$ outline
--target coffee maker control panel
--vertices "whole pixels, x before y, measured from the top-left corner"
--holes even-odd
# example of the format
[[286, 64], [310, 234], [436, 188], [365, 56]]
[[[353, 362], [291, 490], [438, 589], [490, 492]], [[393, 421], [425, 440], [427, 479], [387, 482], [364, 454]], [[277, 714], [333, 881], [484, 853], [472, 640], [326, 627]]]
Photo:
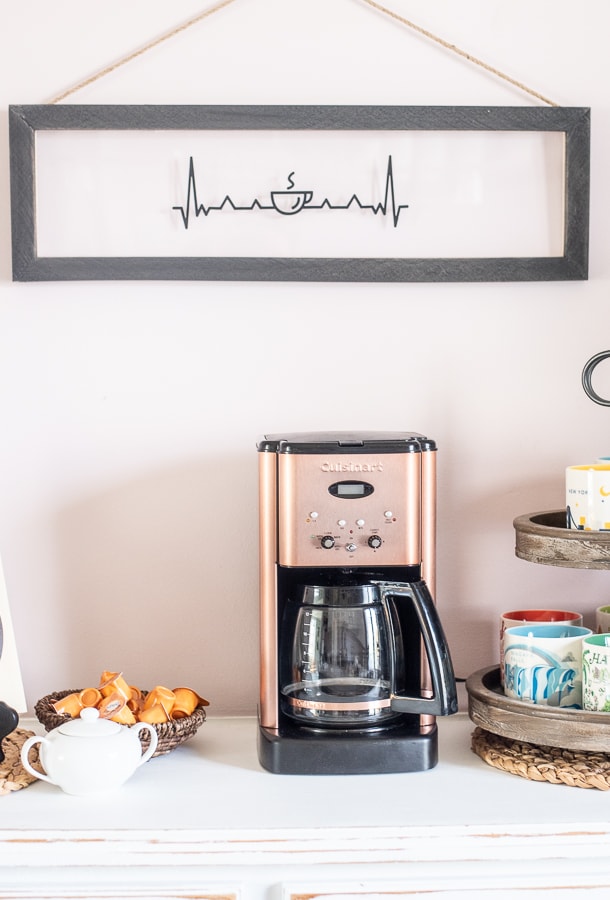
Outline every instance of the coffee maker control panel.
[[375, 456], [338, 454], [328, 457], [314, 454], [280, 455], [278, 473], [279, 536], [279, 564], [287, 566], [361, 566], [416, 565], [421, 562], [421, 453], [398, 453]]

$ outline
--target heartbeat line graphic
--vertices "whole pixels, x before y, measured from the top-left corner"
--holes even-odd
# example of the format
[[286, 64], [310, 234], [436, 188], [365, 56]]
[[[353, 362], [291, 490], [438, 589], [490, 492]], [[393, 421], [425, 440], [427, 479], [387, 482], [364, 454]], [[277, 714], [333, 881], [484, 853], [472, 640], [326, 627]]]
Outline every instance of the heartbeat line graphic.
[[400, 216], [403, 210], [408, 209], [408, 204], [398, 204], [396, 200], [392, 163], [392, 157], [388, 156], [384, 194], [383, 200], [377, 203], [363, 203], [355, 193], [346, 204], [334, 204], [327, 197], [319, 203], [313, 203], [314, 190], [295, 190], [293, 177], [295, 173], [291, 172], [288, 177], [288, 188], [283, 191], [273, 191], [269, 193], [270, 203], [265, 203], [255, 199], [250, 203], [243, 205], [236, 204], [228, 194], [218, 205], [208, 205], [199, 202], [193, 157], [190, 157], [186, 197], [186, 204], [173, 206], [172, 209], [179, 212], [185, 229], [188, 229], [192, 217], [198, 218], [201, 214], [206, 217], [212, 213], [228, 209], [238, 212], [250, 212], [258, 210], [273, 210], [282, 215], [295, 215], [303, 211], [318, 210], [347, 210], [353, 206], [363, 210], [369, 210], [375, 215], [391, 215], [394, 227], [398, 226]]

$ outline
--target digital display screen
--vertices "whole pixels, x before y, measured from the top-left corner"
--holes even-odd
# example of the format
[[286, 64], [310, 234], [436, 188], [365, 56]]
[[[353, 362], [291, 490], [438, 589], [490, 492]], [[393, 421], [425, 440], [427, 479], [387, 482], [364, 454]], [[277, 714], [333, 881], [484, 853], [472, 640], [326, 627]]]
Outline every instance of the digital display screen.
[[365, 487], [364, 483], [345, 482], [337, 484], [337, 496], [364, 496], [365, 492]]
[[344, 499], [349, 498], [360, 498], [368, 496], [373, 493], [374, 489], [370, 483], [362, 481], [350, 480], [344, 480], [346, 481], [336, 482], [330, 485], [328, 489], [333, 496]]

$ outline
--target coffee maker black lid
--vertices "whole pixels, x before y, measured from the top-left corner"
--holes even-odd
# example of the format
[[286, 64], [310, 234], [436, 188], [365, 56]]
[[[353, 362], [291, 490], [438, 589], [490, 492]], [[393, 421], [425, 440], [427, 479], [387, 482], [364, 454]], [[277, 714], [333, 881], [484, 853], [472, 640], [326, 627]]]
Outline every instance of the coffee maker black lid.
[[435, 441], [416, 432], [338, 431], [340, 432], [310, 432], [275, 434], [264, 435], [257, 443], [257, 449], [261, 452], [288, 453], [294, 454], [347, 453], [353, 454], [362, 453], [394, 453], [417, 452], [436, 450]]

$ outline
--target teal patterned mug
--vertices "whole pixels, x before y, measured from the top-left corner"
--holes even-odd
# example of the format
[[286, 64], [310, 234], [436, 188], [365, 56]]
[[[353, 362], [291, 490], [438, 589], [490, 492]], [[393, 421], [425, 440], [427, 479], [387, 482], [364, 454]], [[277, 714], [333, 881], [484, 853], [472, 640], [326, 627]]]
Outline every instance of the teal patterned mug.
[[610, 633], [591, 634], [583, 640], [583, 707], [588, 710], [610, 712]]
[[536, 704], [567, 708], [582, 709], [582, 658], [583, 638], [593, 635], [591, 629], [563, 623], [553, 623], [539, 624], [532, 623], [506, 629], [504, 636], [504, 694], [515, 699]]

